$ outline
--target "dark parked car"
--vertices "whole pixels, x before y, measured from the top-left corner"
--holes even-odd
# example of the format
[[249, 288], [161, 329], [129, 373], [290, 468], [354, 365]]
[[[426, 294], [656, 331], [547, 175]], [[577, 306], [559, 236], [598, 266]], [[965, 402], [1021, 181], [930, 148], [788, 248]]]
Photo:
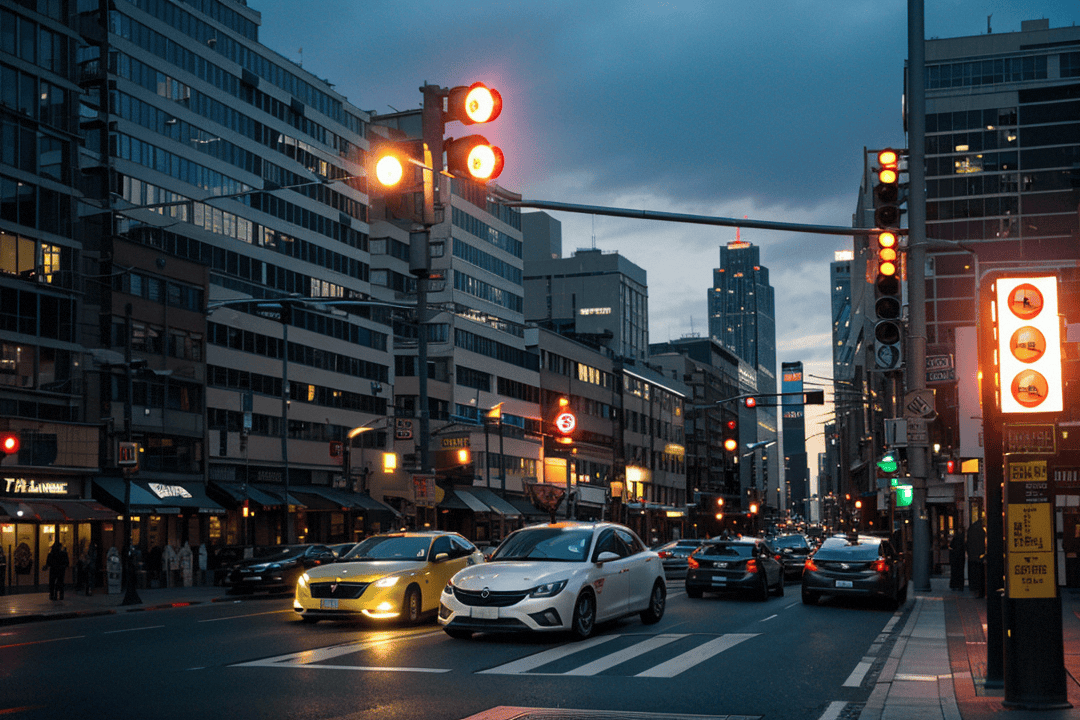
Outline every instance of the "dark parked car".
[[740, 538], [727, 540], [708, 540], [689, 556], [685, 588], [688, 598], [700, 598], [706, 592], [734, 592], [747, 593], [763, 601], [767, 599], [771, 589], [777, 596], [784, 596], [784, 570], [778, 554], [761, 538]]
[[883, 599], [896, 609], [907, 598], [907, 575], [903, 556], [896, 551], [887, 539], [869, 536], [852, 534], [828, 537], [806, 561], [802, 579], [802, 601], [806, 604], [815, 604], [822, 595], [852, 596]]
[[654, 549], [661, 558], [666, 577], [670, 579], [685, 578], [688, 568], [687, 560], [691, 553], [702, 545], [706, 541], [703, 539], [681, 539], [668, 542]]
[[785, 577], [801, 577], [806, 559], [811, 551], [811, 546], [806, 537], [800, 534], [789, 534], [775, 537], [770, 542], [772, 548], [780, 553], [784, 567]]
[[260, 590], [284, 590], [293, 591], [300, 576], [309, 568], [327, 563], [333, 563], [337, 559], [334, 553], [327, 545], [313, 544], [311, 545], [292, 545], [257, 547], [253, 549], [252, 557], [232, 566], [229, 570], [225, 582], [230, 588], [229, 592], [239, 593]]
[[346, 543], [342, 543], [334, 544], [329, 546], [339, 561], [351, 550], [356, 546], [357, 542], [350, 542]]

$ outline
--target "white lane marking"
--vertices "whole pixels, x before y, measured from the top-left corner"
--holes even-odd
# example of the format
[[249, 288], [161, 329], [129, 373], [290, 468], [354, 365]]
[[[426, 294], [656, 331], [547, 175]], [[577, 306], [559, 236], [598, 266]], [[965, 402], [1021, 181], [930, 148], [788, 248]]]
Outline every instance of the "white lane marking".
[[837, 720], [848, 703], [841, 701], [832, 701], [818, 720]]
[[112, 634], [130, 632], [161, 628], [165, 627], [165, 625], [158, 625], [154, 626], [150, 626], [117, 630], [103, 632], [103, 634]]
[[894, 676], [894, 680], [923, 682], [936, 682], [940, 679], [951, 679], [952, 676], [948, 674], [939, 676], [896, 673]]
[[872, 666], [873, 659], [864, 657], [862, 661], [858, 663], [843, 685], [843, 687], [859, 687], [863, 679]]
[[685, 634], [660, 634], [617, 652], [608, 655], [562, 674], [578, 676], [595, 675], [614, 666], [663, 646], [671, 642], [689, 636]]
[[775, 618], [779, 616], [777, 614], [773, 614], [758, 621], [761, 622], [765, 622]]
[[886, 634], [890, 633], [900, 619], [898, 615], [894, 615], [886, 624], [882, 630], [882, 634]]
[[224, 620], [252, 617], [261, 615], [294, 612], [293, 610], [289, 609], [285, 610], [279, 610], [231, 616], [200, 620], [196, 622], [203, 623], [214, 622]]
[[523, 673], [577, 652], [591, 648], [619, 637], [617, 634], [607, 636], [598, 636], [586, 641], [573, 643], [544, 651], [486, 670], [478, 671], [477, 674], [516, 674]]
[[650, 669], [637, 674], [636, 677], [672, 677], [746, 640], [756, 636], [761, 633], [734, 633], [724, 635], [656, 666]]
[[796, 601], [784, 607], [783, 609], [787, 610], [792, 608], [795, 607], [802, 605], [801, 601]]
[[[365, 669], [366, 666], [342, 666], [317, 664], [334, 658], [393, 643], [441, 635], [441, 630], [420, 629], [407, 634], [395, 633], [380, 633], [380, 637], [370, 640], [347, 643], [250, 661], [232, 664], [228, 667], [299, 667], [325, 669]], [[409, 668], [396, 669], [400, 671], [429, 672], [448, 672], [441, 669]], [[376, 670], [384, 669], [376, 667], [369, 669]], [[395, 670], [395, 668], [385, 668], [389, 670]]]

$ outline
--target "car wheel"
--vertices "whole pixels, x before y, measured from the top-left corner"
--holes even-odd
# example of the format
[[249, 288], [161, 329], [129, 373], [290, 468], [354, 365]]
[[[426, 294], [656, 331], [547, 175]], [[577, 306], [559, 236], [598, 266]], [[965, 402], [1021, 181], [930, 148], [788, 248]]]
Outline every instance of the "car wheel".
[[410, 586], [406, 591], [403, 603], [402, 612], [402, 617], [408, 625], [416, 625], [419, 621], [422, 607], [420, 590], [415, 586]]
[[757, 601], [766, 601], [769, 596], [769, 589], [767, 575], [763, 574], [760, 577], [759, 587], [755, 593]]
[[783, 597], [785, 593], [785, 576], [781, 572], [775, 594], [779, 597]]
[[664, 615], [666, 604], [666, 588], [663, 582], [659, 579], [655, 581], [650, 597], [648, 608], [640, 614], [642, 622], [646, 624], [654, 624], [660, 621]]
[[456, 639], [470, 639], [474, 635], [472, 631], [466, 629], [458, 628], [444, 627], [444, 632], [450, 637]]
[[802, 591], [802, 600], [803, 604], [809, 605], [813, 605], [817, 604], [818, 600], [818, 595], [815, 593], [809, 591], [804, 588]]
[[300, 617], [301, 622], [307, 624], [316, 624], [319, 620], [319, 618], [311, 616], [305, 615]]
[[591, 591], [585, 590], [579, 595], [575, 604], [571, 626], [572, 633], [579, 639], [586, 639], [591, 636], [595, 628], [596, 610], [596, 603], [595, 598]]
[[699, 588], [686, 587], [685, 591], [688, 598], [698, 599], [703, 597], [703, 591]]

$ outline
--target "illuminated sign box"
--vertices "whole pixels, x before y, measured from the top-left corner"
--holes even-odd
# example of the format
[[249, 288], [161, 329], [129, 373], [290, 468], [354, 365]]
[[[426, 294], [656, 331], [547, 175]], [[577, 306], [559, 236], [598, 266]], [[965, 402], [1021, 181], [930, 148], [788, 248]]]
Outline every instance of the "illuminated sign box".
[[1030, 413], [1061, 412], [1063, 407], [1060, 319], [1058, 313], [1057, 277], [1020, 278], [1004, 278], [997, 281], [995, 306], [998, 356], [1000, 371], [1000, 401], [1002, 413]]

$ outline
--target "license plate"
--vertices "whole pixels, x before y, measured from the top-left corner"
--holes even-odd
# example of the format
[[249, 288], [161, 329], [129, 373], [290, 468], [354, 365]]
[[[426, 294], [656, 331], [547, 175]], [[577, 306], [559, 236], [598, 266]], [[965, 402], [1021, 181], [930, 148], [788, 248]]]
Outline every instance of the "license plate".
[[249, 581], [247, 582], [256, 581], [261, 581], [263, 577], [259, 576], [250, 576], [242, 578], [245, 581]]
[[474, 607], [472, 610], [472, 617], [480, 619], [497, 619], [499, 616], [499, 608], [495, 607]]
[[338, 599], [334, 598], [329, 599], [320, 599], [320, 609], [338, 609]]
[[711, 578], [711, 582], [715, 584], [722, 584], [726, 583], [726, 577], [720, 576], [715, 576]]
[[837, 580], [835, 586], [839, 588], [852, 588], [853, 586], [852, 581], [841, 580]]

